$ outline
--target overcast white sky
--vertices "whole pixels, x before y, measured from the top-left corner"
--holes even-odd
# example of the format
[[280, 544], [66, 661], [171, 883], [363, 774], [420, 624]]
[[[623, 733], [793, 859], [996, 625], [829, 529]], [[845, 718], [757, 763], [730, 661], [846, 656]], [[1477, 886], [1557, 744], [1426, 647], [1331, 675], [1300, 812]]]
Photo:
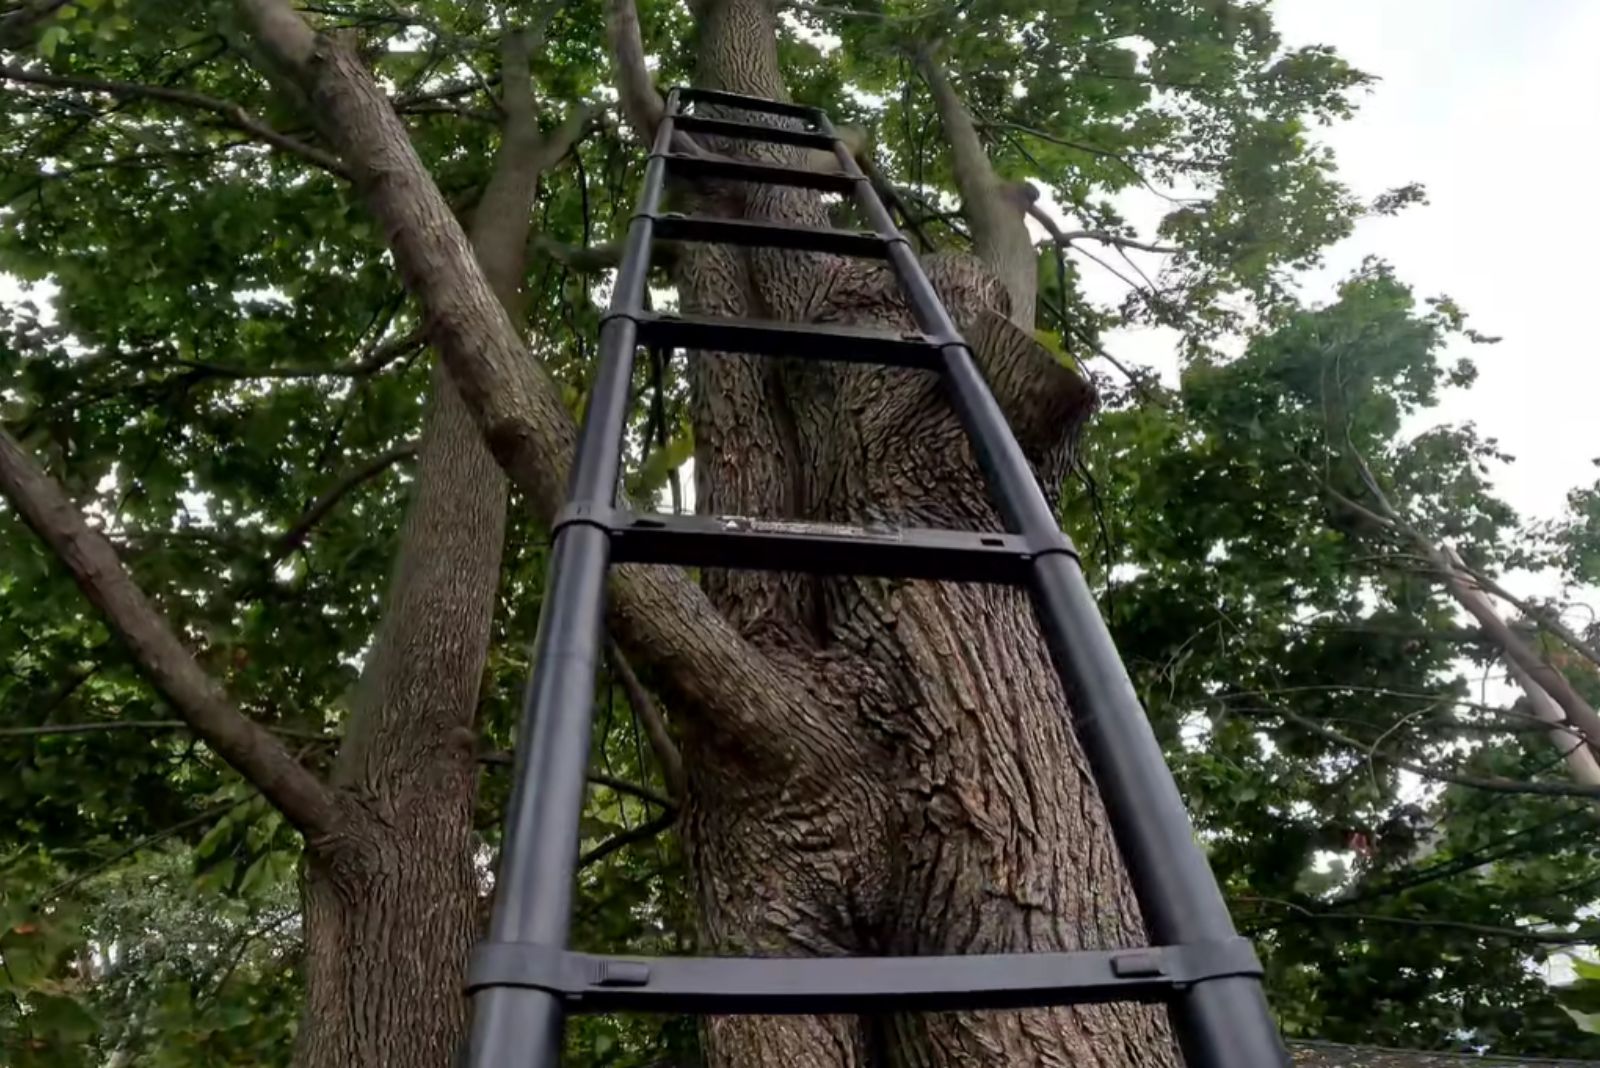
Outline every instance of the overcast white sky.
[[[1465, 308], [1476, 328], [1505, 340], [1493, 347], [1461, 345], [1478, 363], [1481, 378], [1470, 390], [1454, 392], [1430, 422], [1472, 420], [1517, 458], [1497, 479], [1502, 496], [1528, 517], [1553, 518], [1563, 510], [1566, 491], [1600, 477], [1591, 460], [1600, 455], [1600, 372], [1593, 319], [1600, 303], [1594, 259], [1600, 246], [1600, 212], [1595, 205], [1600, 167], [1600, 59], [1600, 0], [1275, 0], [1274, 15], [1287, 45], [1330, 44], [1359, 68], [1380, 77], [1354, 119], [1320, 133], [1336, 151], [1344, 180], [1365, 197], [1413, 180], [1426, 184], [1431, 202], [1392, 218], [1366, 221], [1328, 256], [1327, 266], [1306, 279], [1306, 296], [1321, 300], [1368, 255], [1382, 256], [1422, 295], [1448, 294]], [[1117, 352], [1168, 370], [1174, 361], [1166, 338], [1122, 336]]]

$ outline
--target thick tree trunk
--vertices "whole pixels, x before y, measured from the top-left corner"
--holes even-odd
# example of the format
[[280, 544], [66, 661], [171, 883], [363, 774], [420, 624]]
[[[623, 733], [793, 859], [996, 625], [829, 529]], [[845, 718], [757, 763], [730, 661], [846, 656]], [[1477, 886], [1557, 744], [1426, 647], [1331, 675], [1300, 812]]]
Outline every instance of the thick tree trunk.
[[[810, 677], [812, 699], [802, 714], [773, 725], [770, 744], [742, 749], [689, 725], [690, 813], [685, 825], [709, 952], [929, 954], [1071, 949], [1139, 944], [1141, 926], [1089, 774], [1063, 715], [1064, 700], [1023, 595], [992, 587], [712, 573], [705, 580], [716, 604], [775, 661]], [[702, 354], [691, 360], [700, 508], [714, 513], [997, 529], [966, 441], [935, 379], [916, 373]], [[709, 1062], [718, 1066], [982, 1065], [1166, 1065], [1176, 1057], [1161, 1020], [1147, 1008], [1108, 1006], [1072, 1011], [905, 1016], [872, 1030], [851, 1019], [716, 1018], [707, 1027]], [[696, 313], [858, 323], [898, 329], [911, 325], [886, 273], [877, 267], [813, 254], [695, 248], [679, 258], [684, 307]], [[964, 330], [993, 337], [978, 354], [998, 393], [1037, 393], [1055, 412], [1054, 433], [1025, 434], [1046, 486], [1058, 485], [1069, 410], [1087, 397], [1054, 366], [1008, 358], [1027, 348], [1000, 342], [1009, 308], [1003, 285], [971, 260], [933, 260], [928, 268]], [[700, 82], [759, 96], [784, 96], [774, 49], [774, 12], [764, 0], [719, 0], [700, 7]], [[823, 217], [818, 198], [775, 188], [690, 189], [696, 210], [812, 223]], [[783, 159], [786, 148], [753, 149]]]

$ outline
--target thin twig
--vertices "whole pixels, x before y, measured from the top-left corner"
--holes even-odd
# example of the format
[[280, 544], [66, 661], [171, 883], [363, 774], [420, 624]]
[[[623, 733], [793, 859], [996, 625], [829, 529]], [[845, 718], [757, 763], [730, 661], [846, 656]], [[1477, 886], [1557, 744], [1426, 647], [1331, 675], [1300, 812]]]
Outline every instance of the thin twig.
[[1472, 776], [1426, 766], [1377, 748], [1309, 718], [1285, 709], [1272, 709], [1273, 714], [1305, 730], [1354, 749], [1372, 758], [1428, 778], [1466, 787], [1498, 793], [1553, 796], [1600, 798], [1600, 787], [1531, 781], [1525, 782], [1506, 778]]
[[661, 767], [663, 777], [671, 794], [680, 799], [685, 796], [686, 778], [682, 756], [672, 739], [660, 710], [615, 642], [608, 638], [608, 651], [629, 703], [644, 729], [651, 747]]
[[650, 839], [672, 827], [677, 817], [676, 810], [671, 810], [616, 835], [582, 854], [577, 864], [580, 869], [588, 866], [631, 844]]

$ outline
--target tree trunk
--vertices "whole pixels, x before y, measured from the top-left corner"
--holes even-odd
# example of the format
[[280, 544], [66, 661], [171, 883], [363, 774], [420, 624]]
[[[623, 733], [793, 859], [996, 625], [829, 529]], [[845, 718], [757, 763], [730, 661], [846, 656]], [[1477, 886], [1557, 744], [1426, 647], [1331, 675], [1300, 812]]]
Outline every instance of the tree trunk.
[[335, 782], [358, 802], [352, 826], [328, 843], [311, 842], [304, 887], [307, 999], [298, 1041], [297, 1063], [308, 1068], [415, 1065], [433, 1068], [448, 1063], [465, 1023], [461, 989], [465, 956], [474, 939], [481, 880], [474, 866], [472, 825], [476, 772], [472, 725], [487, 646], [500, 561], [505, 507], [505, 482], [443, 371], [434, 375], [434, 398], [380, 633], [368, 659], [335, 772]]
[[[305, 1068], [414, 1065], [435, 1068], [450, 1063], [464, 1031], [466, 1004], [461, 994], [467, 953], [476, 938], [483, 890], [473, 832], [476, 773], [474, 722], [500, 570], [507, 498], [506, 480], [442, 363], [432, 376], [433, 401], [421, 443], [417, 478], [401, 537], [386, 607], [335, 767], [334, 783], [360, 800], [362, 813], [349, 831], [328, 844], [313, 843], [305, 881], [307, 999], [296, 1059]], [[494, 170], [473, 216], [472, 249], [500, 303], [516, 321], [532, 205], [539, 173], [554, 160], [538, 129], [528, 74], [528, 40], [510, 31], [504, 41], [504, 127]]]
[[[705, 952], [812, 955], [856, 953], [921, 954], [1061, 950], [1140, 944], [1141, 923], [1084, 760], [1063, 716], [1064, 698], [1022, 593], [985, 586], [709, 572], [704, 581], [715, 602], [773, 661], [809, 679], [805, 712], [738, 740], [687, 725], [691, 797], [685, 831], [701, 907]], [[712, 513], [999, 529], [964, 437], [933, 375], [699, 353], [691, 359], [699, 508]], [[720, 1066], [987, 1065], [1167, 1065], [1176, 1057], [1159, 1014], [1141, 1006], [1101, 1006], [1074, 1010], [902, 1016], [872, 1029], [852, 1019], [718, 1018], [707, 1026], [709, 1063]], [[912, 324], [883, 268], [814, 254], [695, 247], [680, 257], [678, 284], [689, 312], [906, 328]], [[701, 85], [781, 98], [772, 9], [765, 0], [712, 0], [699, 8]], [[1059, 486], [1069, 409], [1086, 395], [1053, 364], [1011, 358], [1031, 347], [974, 345], [997, 393], [1056, 406], [1053, 433], [1022, 434], [1048, 490]], [[964, 331], [1002, 338], [1010, 305], [993, 272], [967, 258], [931, 259], [927, 268]], [[688, 190], [696, 212], [821, 223], [824, 209], [816, 196], [761, 186]], [[795, 163], [793, 149], [726, 144], [717, 148]]]

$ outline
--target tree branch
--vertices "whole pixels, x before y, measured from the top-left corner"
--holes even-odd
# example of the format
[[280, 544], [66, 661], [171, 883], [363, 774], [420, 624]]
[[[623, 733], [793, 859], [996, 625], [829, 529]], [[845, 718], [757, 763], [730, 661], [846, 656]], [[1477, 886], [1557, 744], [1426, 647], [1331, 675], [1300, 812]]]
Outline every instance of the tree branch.
[[0, 66], [0, 79], [55, 88], [67, 88], [107, 94], [121, 99], [136, 98], [152, 99], [208, 111], [218, 115], [229, 125], [277, 148], [295, 155], [341, 178], [349, 179], [350, 175], [342, 162], [332, 155], [314, 146], [278, 131], [251, 114], [239, 104], [193, 91], [168, 87], [26, 71], [15, 67]]
[[188, 724], [182, 720], [110, 720], [102, 722], [89, 722], [0, 727], [0, 737], [38, 737], [133, 730], [163, 731], [187, 728]]
[[1030, 185], [1004, 182], [994, 170], [976, 130], [971, 114], [933, 54], [936, 45], [926, 45], [916, 51], [915, 62], [933, 98], [949, 147], [952, 170], [963, 205], [963, 212], [971, 227], [975, 254], [998, 276], [1011, 300], [1010, 319], [1024, 330], [1033, 330], [1037, 293], [1037, 261], [1024, 219], [1024, 211], [1037, 195]]
[[665, 112], [665, 103], [655, 88], [646, 63], [640, 24], [634, 0], [605, 0], [605, 11], [607, 39], [612, 60], [613, 74], [623, 114], [641, 140], [649, 144]]
[[[674, 799], [648, 787], [613, 775], [599, 772], [590, 772], [586, 774], [587, 781], [662, 807], [670, 812], [677, 812], [679, 805]], [[494, 766], [515, 767], [515, 754], [508, 751], [492, 751], [481, 753], [478, 758], [479, 763]]]
[[620, 833], [582, 854], [577, 862], [580, 870], [631, 844], [647, 840], [671, 828], [677, 819], [677, 811], [668, 811], [636, 826]]
[[232, 801], [209, 809], [137, 840], [91, 868], [49, 888], [34, 904], [35, 909], [58, 898], [109, 869], [128, 857], [188, 830], [220, 817], [239, 806], [244, 801]]
[[1089, 230], [1063, 231], [1053, 218], [1037, 203], [1028, 205], [1027, 212], [1047, 230], [1055, 243], [1064, 247], [1078, 240], [1091, 240], [1121, 248], [1131, 248], [1155, 253], [1168, 254], [1180, 252], [1180, 248], [1143, 242], [1104, 230]]
[[[316, 35], [283, 0], [236, 0], [277, 63], [292, 72], [316, 108], [329, 137], [355, 174], [357, 187], [386, 234], [401, 275], [426, 314], [431, 338], [496, 458], [540, 517], [548, 522], [565, 502], [565, 482], [577, 436], [573, 421], [548, 371], [528, 354], [521, 335], [488, 283], [453, 213], [419, 159], [398, 116], [358, 59], [334, 40]], [[718, 727], [749, 744], [751, 757], [786, 760], [785, 725], [809, 698], [805, 679], [781, 671], [713, 608], [703, 591], [679, 570], [624, 565], [611, 571], [611, 617], [617, 636], [629, 653], [659, 668], [679, 699], [715, 718]]]
[[1565, 625], [1558, 616], [1512, 594], [1496, 581], [1484, 573], [1467, 565], [1457, 557], [1454, 561], [1458, 569], [1470, 577], [1471, 581], [1485, 592], [1510, 604], [1539, 627], [1548, 631], [1594, 664], [1600, 667], [1600, 649], [1585, 640]]
[[1600, 798], [1600, 787], [1533, 781], [1520, 781], [1506, 778], [1472, 776], [1429, 767], [1377, 748], [1300, 714], [1286, 709], [1274, 708], [1266, 711], [1305, 730], [1358, 751], [1371, 758], [1434, 780], [1497, 793], [1548, 796]]
[[543, 233], [535, 233], [532, 239], [533, 250], [544, 255], [570, 269], [584, 273], [599, 273], [614, 268], [620, 263], [621, 247], [619, 243], [613, 242], [584, 247], [561, 242]]
[[29, 525], [70, 570], [80, 588], [130, 649], [137, 664], [194, 732], [283, 812], [286, 817], [310, 837], [327, 835], [340, 820], [335, 795], [264, 728], [240, 713], [217, 682], [203, 671], [158, 611], [123, 568], [110, 542], [88, 523], [60, 488], [6, 432], [0, 429], [0, 486]]
[[630, 705], [645, 731], [647, 738], [660, 766], [664, 780], [672, 797], [680, 799], [686, 796], [686, 779], [682, 756], [672, 739], [660, 710], [615, 642], [608, 639], [608, 649], [612, 664], [622, 683]]
[[1377, 513], [1336, 491], [1327, 478], [1312, 472], [1325, 491], [1341, 506], [1398, 537], [1410, 542], [1444, 581], [1447, 591], [1480, 624], [1485, 634], [1513, 664], [1524, 672], [1559, 705], [1569, 723], [1585, 735], [1591, 747], [1600, 750], [1600, 714], [1577, 692], [1565, 675], [1538, 656], [1500, 617], [1486, 601], [1474, 596], [1473, 579], [1450, 548], [1441, 548], [1419, 530], [1405, 522], [1387, 498], [1365, 459], [1347, 440], [1346, 449], [1377, 506]]
[[270, 367], [257, 369], [197, 360], [179, 359], [171, 362], [206, 376], [240, 379], [286, 379], [328, 377], [362, 377], [378, 372], [399, 358], [420, 349], [427, 341], [421, 329], [373, 346], [356, 362], [342, 366], [320, 368]]
[[1339, 911], [1317, 911], [1293, 902], [1268, 897], [1240, 896], [1232, 899], [1239, 902], [1269, 904], [1294, 913], [1297, 920], [1324, 920], [1338, 922], [1373, 922], [1407, 927], [1455, 930], [1483, 936], [1554, 945], [1569, 945], [1593, 942], [1600, 938], [1600, 927], [1568, 932], [1541, 931], [1529, 928], [1488, 925], [1448, 920], [1436, 920]]
[[418, 447], [416, 442], [407, 442], [378, 455], [348, 472], [313, 501], [284, 534], [279, 537], [267, 557], [264, 565], [270, 567], [302, 546], [313, 529], [346, 495], [361, 485], [381, 474], [400, 461], [415, 456]]

